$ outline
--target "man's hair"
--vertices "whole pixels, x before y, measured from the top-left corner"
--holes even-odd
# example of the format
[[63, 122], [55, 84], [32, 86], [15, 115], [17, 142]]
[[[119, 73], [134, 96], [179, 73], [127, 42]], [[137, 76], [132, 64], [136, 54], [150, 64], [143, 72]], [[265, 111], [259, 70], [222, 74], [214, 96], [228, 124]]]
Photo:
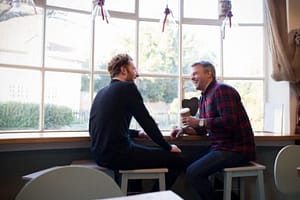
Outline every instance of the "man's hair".
[[208, 61], [201, 60], [203, 61], [199, 61], [192, 64], [192, 67], [199, 65], [201, 65], [204, 69], [205, 72], [211, 72], [212, 75], [214, 79], [216, 79], [216, 75], [215, 66], [211, 63]]
[[123, 66], [127, 67], [133, 59], [127, 54], [116, 54], [118, 55], [114, 56], [108, 64], [108, 71], [110, 74], [111, 78], [112, 78], [118, 75], [121, 71], [121, 67]]

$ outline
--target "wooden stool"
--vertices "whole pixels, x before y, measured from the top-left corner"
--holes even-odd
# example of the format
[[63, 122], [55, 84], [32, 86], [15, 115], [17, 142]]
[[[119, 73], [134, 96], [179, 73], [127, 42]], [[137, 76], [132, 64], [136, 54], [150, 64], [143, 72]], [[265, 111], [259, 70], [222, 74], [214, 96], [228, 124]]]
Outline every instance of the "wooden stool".
[[[151, 168], [147, 169], [143, 169], [125, 170], [118, 170], [121, 175], [121, 189], [124, 194], [127, 195], [128, 184], [128, 180], [133, 179], [158, 179], [159, 183], [159, 187], [160, 191], [162, 191], [166, 189], [165, 182], [165, 175], [168, 171], [168, 169], [166, 168]], [[105, 172], [109, 175], [114, 179], [115, 179], [114, 172], [113, 170], [99, 166], [92, 160], [76, 160], [72, 162], [72, 165], [76, 165], [83, 166], [100, 170]]]
[[149, 169], [145, 169], [125, 170], [119, 170], [119, 172], [121, 175], [121, 189], [124, 194], [127, 195], [128, 181], [128, 180], [133, 179], [158, 179], [159, 183], [159, 187], [160, 191], [162, 191], [166, 189], [165, 182], [165, 173], [169, 171], [168, 170], [167, 168], [151, 168]]
[[237, 177], [241, 178], [240, 179], [240, 198], [243, 199], [244, 197], [244, 190], [242, 177], [256, 176], [256, 181], [257, 193], [258, 197], [255, 199], [263, 200], [265, 199], [264, 184], [263, 171], [266, 167], [263, 165], [261, 165], [252, 161], [251, 160], [250, 165], [246, 166], [229, 168], [226, 168], [222, 171], [224, 171], [224, 187], [223, 200], [231, 200], [232, 180], [232, 178]]

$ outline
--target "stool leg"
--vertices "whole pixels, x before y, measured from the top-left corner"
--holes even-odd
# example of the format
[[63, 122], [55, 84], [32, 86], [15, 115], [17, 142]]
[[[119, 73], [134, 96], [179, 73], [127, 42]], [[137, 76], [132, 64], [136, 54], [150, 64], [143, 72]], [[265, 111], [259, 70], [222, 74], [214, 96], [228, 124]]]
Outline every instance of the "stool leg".
[[208, 178], [211, 184], [212, 188], [216, 189], [215, 188], [215, 177], [216, 179], [215, 174], [213, 174], [208, 177]]
[[224, 187], [223, 196], [223, 200], [231, 200], [231, 196], [232, 182], [232, 174], [231, 172], [228, 172], [224, 173]]
[[163, 174], [159, 174], [159, 187], [160, 191], [162, 191], [166, 190], [165, 179], [165, 175]]
[[127, 196], [128, 181], [128, 175], [129, 174], [123, 173], [121, 177], [121, 189], [123, 193], [123, 194]]
[[258, 199], [261, 200], [265, 200], [265, 197], [264, 184], [263, 172], [264, 171], [260, 170], [259, 169], [258, 174], [256, 182], [257, 181], [256, 185], [257, 183], [257, 189], [259, 197]]
[[244, 181], [242, 177], [239, 177], [239, 185], [240, 189], [239, 187], [240, 191], [240, 200], [244, 200], [245, 199], [245, 195], [244, 192], [245, 194], [244, 190], [245, 192], [244, 187], [245, 189], [244, 185], [245, 185]]

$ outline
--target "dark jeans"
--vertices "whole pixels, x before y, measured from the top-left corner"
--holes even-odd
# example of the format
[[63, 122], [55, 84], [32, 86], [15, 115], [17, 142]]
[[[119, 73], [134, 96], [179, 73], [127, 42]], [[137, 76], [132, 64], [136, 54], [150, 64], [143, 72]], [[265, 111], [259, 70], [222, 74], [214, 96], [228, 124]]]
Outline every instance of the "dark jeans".
[[171, 189], [172, 186], [181, 172], [184, 171], [184, 161], [180, 153], [172, 153], [163, 149], [159, 147], [152, 147], [136, 144], [134, 143], [129, 149], [122, 152], [118, 154], [111, 160], [105, 164], [97, 162], [98, 164], [111, 169], [117, 170], [121, 169], [125, 170], [146, 168], [168, 168], [168, 172], [166, 175], [166, 189]]
[[[210, 150], [208, 149], [203, 152], [198, 152], [198, 154], [194, 154], [186, 160], [188, 165], [186, 172], [186, 177], [187, 181], [190, 186], [195, 192], [197, 196], [194, 200], [215, 200], [214, 192], [208, 177], [213, 174], [225, 168], [230, 167], [235, 167], [244, 165], [248, 163], [249, 161], [245, 159], [243, 155], [239, 153], [226, 151], [216, 150]], [[198, 159], [195, 158], [198, 157]]]

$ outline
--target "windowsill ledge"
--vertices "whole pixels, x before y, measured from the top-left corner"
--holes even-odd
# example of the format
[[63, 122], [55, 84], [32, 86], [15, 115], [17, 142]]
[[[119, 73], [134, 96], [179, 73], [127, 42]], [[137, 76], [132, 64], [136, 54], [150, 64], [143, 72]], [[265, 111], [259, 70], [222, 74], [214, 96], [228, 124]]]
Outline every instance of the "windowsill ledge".
[[[0, 151], [36, 150], [42, 149], [77, 148], [88, 148], [90, 144], [90, 140], [88, 132], [47, 132], [43, 133], [4, 133], [0, 134]], [[286, 135], [276, 134], [268, 132], [255, 132], [255, 140], [258, 146], [283, 146], [289, 144], [294, 144], [296, 140], [300, 140], [300, 135]], [[185, 145], [197, 145], [203, 143], [208, 143], [208, 140], [206, 136], [184, 136], [179, 138], [171, 141], [174, 143]], [[169, 136], [168, 137], [169, 132], [164, 134], [166, 139], [171, 140]], [[140, 141], [144, 142], [144, 139], [137, 139]]]
[[47, 132], [43, 133], [4, 133], [0, 134], [0, 152], [9, 151], [19, 151], [32, 150], [55, 149], [63, 149], [84, 148], [88, 148], [90, 143], [89, 134], [86, 132]]

